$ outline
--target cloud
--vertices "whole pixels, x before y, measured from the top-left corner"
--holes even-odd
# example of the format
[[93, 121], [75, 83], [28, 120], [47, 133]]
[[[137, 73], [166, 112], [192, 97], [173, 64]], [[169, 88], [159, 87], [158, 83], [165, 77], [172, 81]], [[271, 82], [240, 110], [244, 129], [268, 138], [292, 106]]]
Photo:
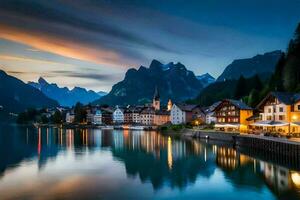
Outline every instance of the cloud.
[[57, 62], [45, 60], [39, 59], [35, 59], [26, 57], [16, 56], [10, 55], [0, 54], [0, 59], [2, 60], [15, 61], [30, 62], [34, 62], [40, 64], [44, 64], [59, 65], [71, 67], [72, 65], [64, 63]]
[[174, 52], [174, 49], [168, 48], [155, 40], [149, 40], [142, 36], [142, 34], [137, 34], [123, 28], [121, 24], [114, 24], [108, 17], [101, 14], [92, 15], [88, 12], [77, 8], [75, 10], [71, 3], [52, 1], [51, 2], [41, 1], [22, 0], [16, 1], [0, 1], [0, 38], [11, 41], [31, 46], [34, 51], [44, 51], [70, 58], [121, 68], [139, 64], [148, 60], [143, 54], [140, 48], [149, 49], [159, 52]]
[[35, 49], [28, 48], [25, 50], [29, 51], [34, 52], [41, 52], [37, 49]]
[[9, 74], [20, 75], [24, 75], [28, 74], [33, 75], [40, 75], [43, 77], [53, 78], [54, 77], [66, 77], [79, 78], [95, 80], [100, 82], [107, 81], [112, 81], [116, 79], [117, 78], [119, 78], [120, 74], [106, 74], [94, 73], [88, 72], [90, 73], [84, 72], [77, 72], [65, 70], [57, 70], [47, 71], [43, 74], [39, 73], [40, 72], [28, 71], [22, 71], [12, 70], [8, 70], [7, 73]]
[[57, 71], [50, 71], [48, 76], [46, 77], [53, 76], [58, 76], [71, 77], [78, 78], [91, 79], [99, 81], [110, 81], [116, 79], [117, 76], [118, 78], [118, 74], [104, 74], [94, 73], [78, 72], [63, 70], [65, 71], [59, 70], [55, 70]]

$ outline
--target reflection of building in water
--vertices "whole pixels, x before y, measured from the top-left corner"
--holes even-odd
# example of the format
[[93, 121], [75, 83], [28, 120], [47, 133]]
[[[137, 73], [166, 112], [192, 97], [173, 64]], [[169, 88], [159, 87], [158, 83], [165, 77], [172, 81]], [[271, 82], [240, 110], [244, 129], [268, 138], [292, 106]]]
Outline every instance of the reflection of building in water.
[[169, 169], [172, 169], [173, 162], [172, 147], [172, 141], [170, 137], [168, 137], [168, 163]]
[[242, 166], [248, 163], [254, 161], [251, 158], [242, 154], [237, 153], [237, 152], [235, 149], [223, 147], [217, 147], [213, 147], [213, 152], [215, 148], [216, 148], [216, 161], [219, 166], [226, 169], [234, 169], [238, 167], [238, 166]]
[[267, 183], [271, 188], [277, 192], [282, 192], [294, 189], [300, 189], [300, 172], [292, 171], [286, 168], [266, 163], [262, 161], [260, 163], [260, 167], [265, 179]]

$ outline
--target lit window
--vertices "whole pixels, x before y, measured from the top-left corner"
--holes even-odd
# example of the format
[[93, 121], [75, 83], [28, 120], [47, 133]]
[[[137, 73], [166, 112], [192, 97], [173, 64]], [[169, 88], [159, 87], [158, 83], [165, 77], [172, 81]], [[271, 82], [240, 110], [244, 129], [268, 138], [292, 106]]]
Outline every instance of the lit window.
[[279, 120], [285, 120], [285, 116], [283, 115], [279, 115]]

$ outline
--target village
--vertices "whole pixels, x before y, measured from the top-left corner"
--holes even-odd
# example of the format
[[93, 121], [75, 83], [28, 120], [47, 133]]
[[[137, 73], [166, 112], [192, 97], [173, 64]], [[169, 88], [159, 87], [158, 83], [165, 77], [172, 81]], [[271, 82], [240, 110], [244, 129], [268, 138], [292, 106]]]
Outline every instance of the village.
[[[129, 105], [125, 107], [114, 107], [88, 106], [84, 107], [86, 111], [86, 120], [80, 123], [94, 125], [127, 129], [154, 129], [160, 126], [169, 125], [189, 125], [195, 128], [206, 129], [209, 127], [213, 128], [213, 131], [222, 132], [261, 134], [275, 136], [300, 137], [300, 94], [296, 94], [281, 92], [271, 92], [254, 108], [250, 107], [241, 101], [230, 99], [225, 99], [215, 103], [208, 107], [201, 107], [201, 105], [195, 105], [183, 103], [173, 103], [171, 98], [165, 107], [161, 105], [160, 95], [157, 87], [155, 91], [152, 104], [133, 106]], [[66, 116], [65, 120], [66, 124], [74, 124], [75, 117], [74, 108], [66, 110]]]

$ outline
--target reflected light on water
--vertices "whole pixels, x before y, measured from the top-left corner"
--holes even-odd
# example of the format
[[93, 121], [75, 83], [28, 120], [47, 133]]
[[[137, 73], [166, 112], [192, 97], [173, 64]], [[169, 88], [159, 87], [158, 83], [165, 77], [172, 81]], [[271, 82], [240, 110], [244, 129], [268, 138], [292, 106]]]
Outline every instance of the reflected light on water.
[[[206, 199], [210, 198], [217, 199], [240, 199], [241, 195], [248, 196], [242, 199], [274, 199], [289, 192], [293, 194], [292, 198], [288, 197], [283, 199], [300, 199], [299, 193], [300, 183], [300, 173], [294, 170], [245, 155], [228, 145], [210, 144], [197, 140], [178, 140], [174, 138], [164, 136], [156, 132], [129, 131], [90, 129], [42, 129], [18, 129], [16, 133], [0, 132], [0, 154], [3, 155], [9, 148], [12, 152], [9, 157], [0, 157], [0, 199], [13, 199], [17, 195], [21, 199], [27, 195], [28, 199], [68, 199], [81, 198], [94, 199], [98, 197], [106, 199], [162, 199], [169, 198]], [[232, 192], [228, 197], [229, 188]], [[5, 139], [6, 143], [1, 143]]]
[[172, 155], [172, 142], [171, 137], [168, 137], [168, 163], [169, 169], [172, 169], [173, 160]]

